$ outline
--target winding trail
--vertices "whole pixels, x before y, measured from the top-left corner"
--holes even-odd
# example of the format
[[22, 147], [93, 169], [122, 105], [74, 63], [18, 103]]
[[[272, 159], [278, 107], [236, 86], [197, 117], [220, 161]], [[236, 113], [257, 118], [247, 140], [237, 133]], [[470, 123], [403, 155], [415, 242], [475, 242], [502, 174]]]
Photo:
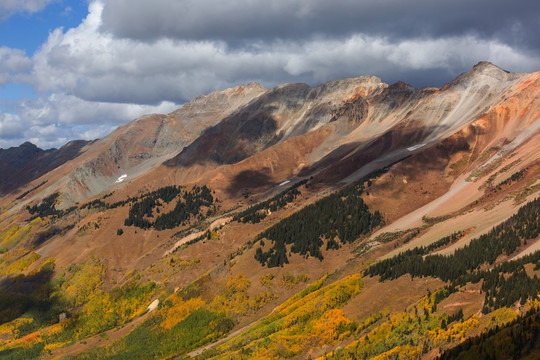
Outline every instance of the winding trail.
[[224, 217], [226, 218], [221, 218], [214, 221], [211, 224], [208, 228], [202, 231], [194, 233], [184, 237], [175, 243], [172, 248], [171, 248], [164, 253], [163, 256], [164, 257], [170, 254], [183, 245], [203, 235], [207, 230], [213, 230], [218, 227], [225, 224], [230, 221], [233, 217]]

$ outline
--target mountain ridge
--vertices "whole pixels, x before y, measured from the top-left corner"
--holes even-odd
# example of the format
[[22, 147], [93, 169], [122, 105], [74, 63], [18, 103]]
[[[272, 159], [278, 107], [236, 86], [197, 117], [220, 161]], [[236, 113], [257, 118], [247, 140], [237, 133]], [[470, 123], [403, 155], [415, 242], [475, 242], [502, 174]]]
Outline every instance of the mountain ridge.
[[[201, 169], [221, 164], [234, 164], [262, 150], [299, 135], [313, 136], [322, 132], [309, 133], [322, 127], [329, 136], [320, 144], [328, 149], [312, 148], [309, 153], [309, 165], [322, 161], [325, 157], [333, 158], [332, 151], [340, 152], [339, 146], [357, 142], [369, 144], [371, 137], [380, 135], [405, 121], [417, 123], [432, 135], [422, 135], [412, 146], [437, 140], [439, 132], [444, 128], [451, 132], [471, 121], [481, 112], [501, 100], [493, 97], [495, 86], [503, 94], [524, 75], [509, 73], [488, 62], [481, 62], [439, 89], [417, 89], [403, 83], [388, 85], [375, 76], [368, 76], [330, 81], [314, 87], [303, 84], [283, 84], [267, 90], [255, 82], [197, 97], [169, 115], [146, 115], [121, 127], [100, 141], [103, 149], [91, 151], [83, 165], [64, 174], [60, 187], [68, 190], [67, 198], [78, 201], [115, 186], [116, 179], [125, 174], [132, 179], [164, 164], [169, 166], [187, 164], [188, 168], [198, 162]], [[272, 110], [269, 104], [286, 98], [287, 102]], [[169, 128], [184, 136], [184, 140], [171, 138]], [[483, 107], [468, 107], [469, 103], [486, 103]], [[446, 123], [436, 124], [430, 119], [445, 119]], [[468, 95], [457, 97], [453, 93], [468, 91]], [[473, 90], [481, 78], [485, 81], [477, 90]], [[442, 113], [433, 113], [433, 109], [447, 109]], [[196, 109], [205, 107], [205, 114]], [[297, 162], [296, 167], [307, 166]], [[344, 115], [349, 119], [343, 124]], [[230, 109], [222, 113], [230, 105]]]

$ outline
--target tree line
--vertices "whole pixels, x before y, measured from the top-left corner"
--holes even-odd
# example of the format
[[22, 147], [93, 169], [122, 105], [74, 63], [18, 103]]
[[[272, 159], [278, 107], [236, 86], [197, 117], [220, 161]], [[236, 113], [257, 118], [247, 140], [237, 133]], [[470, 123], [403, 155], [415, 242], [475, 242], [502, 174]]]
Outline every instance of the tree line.
[[285, 207], [288, 203], [292, 203], [301, 193], [298, 188], [303, 185], [307, 186], [308, 179], [306, 179], [296, 183], [288, 189], [269, 199], [252, 206], [234, 216], [233, 221], [236, 221], [244, 223], [258, 223], [268, 216], [268, 211], [274, 212]]
[[54, 218], [58, 218], [63, 216], [77, 209], [77, 207], [75, 206], [62, 210], [56, 209], [56, 204], [60, 195], [59, 191], [52, 194], [44, 198], [40, 204], [31, 206], [27, 205], [26, 209], [32, 216], [30, 220], [40, 217], [45, 218], [43, 217], [51, 216]]
[[438, 360], [457, 359], [507, 359], [538, 358], [538, 354], [540, 329], [540, 314], [537, 307], [533, 307], [528, 313], [501, 327], [497, 326], [475, 337], [468, 339], [452, 348], [445, 351], [437, 358]]
[[[157, 230], [171, 229], [189, 223], [192, 217], [197, 217], [201, 218], [207, 216], [216, 211], [216, 207], [214, 204], [214, 198], [210, 189], [205, 185], [201, 187], [195, 185], [192, 189], [183, 191], [181, 187], [171, 186], [159, 189], [153, 192], [148, 194], [141, 199], [130, 206], [128, 216], [124, 222], [124, 226], [135, 226], [140, 228], [147, 229], [152, 227]], [[159, 206], [162, 202], [169, 203], [178, 196], [180, 195], [174, 208], [169, 212], [160, 214]], [[154, 209], [158, 214], [154, 221], [150, 220], [154, 217]], [[203, 214], [203, 207], [207, 207], [208, 211]]]
[[380, 276], [380, 281], [397, 278], [406, 274], [416, 277], [432, 276], [451, 283], [451, 288], [464, 285], [469, 282], [476, 283], [483, 281], [482, 290], [486, 295], [483, 311], [485, 313], [502, 307], [510, 306], [519, 300], [523, 305], [529, 298], [536, 298], [540, 288], [540, 280], [535, 276], [531, 277], [527, 275], [524, 265], [531, 263], [540, 264], [540, 251], [513, 261], [509, 261], [497, 266], [490, 270], [479, 270], [482, 265], [492, 265], [498, 257], [502, 255], [509, 256], [529, 240], [537, 238], [540, 233], [540, 199], [535, 199], [520, 208], [516, 214], [484, 235], [472, 240], [469, 244], [457, 250], [452, 255], [428, 255], [430, 251], [439, 247], [440, 241], [427, 247], [421, 247], [405, 251], [389, 259], [382, 260], [368, 268], [365, 272], [366, 276]]
[[335, 249], [340, 247], [338, 240], [343, 244], [352, 242], [360, 236], [368, 233], [383, 222], [383, 217], [379, 211], [371, 212], [361, 197], [364, 190], [364, 183], [371, 182], [372, 178], [381, 174], [386, 168], [362, 179], [358, 182], [324, 198], [319, 200], [284, 219], [258, 235], [255, 241], [261, 241], [261, 245], [264, 246], [264, 239], [271, 241], [273, 245], [265, 252], [262, 247], [257, 248], [255, 258], [263, 265], [270, 267], [282, 266], [288, 263], [287, 245], [292, 245], [289, 251], [289, 257], [292, 252], [306, 257], [311, 256], [323, 260], [321, 248], [326, 240], [327, 249]]

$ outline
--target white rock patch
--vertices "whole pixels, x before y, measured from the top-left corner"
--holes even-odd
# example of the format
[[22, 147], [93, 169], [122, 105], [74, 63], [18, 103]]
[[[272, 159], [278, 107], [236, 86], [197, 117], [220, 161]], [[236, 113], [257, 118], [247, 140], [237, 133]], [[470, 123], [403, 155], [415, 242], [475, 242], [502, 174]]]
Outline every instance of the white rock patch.
[[151, 312], [157, 309], [157, 308], [159, 304], [159, 299], [157, 299], [153, 301], [147, 308], [148, 311]]

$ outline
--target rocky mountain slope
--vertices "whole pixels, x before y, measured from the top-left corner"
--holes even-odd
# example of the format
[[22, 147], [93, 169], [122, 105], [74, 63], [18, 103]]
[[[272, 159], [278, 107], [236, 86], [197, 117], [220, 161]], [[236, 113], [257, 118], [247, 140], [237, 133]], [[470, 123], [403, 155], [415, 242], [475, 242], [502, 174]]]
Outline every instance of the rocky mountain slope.
[[[303, 84], [286, 84], [267, 90], [254, 83], [198, 97], [171, 114], [144, 116], [91, 143], [72, 143], [49, 154], [30, 146], [0, 151], [0, 168], [18, 167], [23, 181], [15, 188], [12, 179], [2, 184], [7, 189], [0, 199], [0, 329], [0, 357], [29, 359], [74, 356], [79, 359], [220, 358], [325, 358], [346, 359], [402, 357], [432, 359], [469, 338], [507, 323], [534, 317], [539, 308], [540, 208], [537, 198], [540, 187], [540, 73], [514, 75], [488, 63], [481, 63], [440, 88], [417, 89], [401, 82], [389, 85], [372, 76], [333, 81], [314, 87]], [[55, 159], [48, 168], [36, 166], [48, 156]], [[523, 347], [523, 357], [535, 355]], [[504, 356], [494, 350], [488, 356]], [[534, 344], [535, 338], [521, 343]]]
[[253, 83], [246, 86], [240, 86], [194, 99], [179, 109], [167, 115], [157, 114], [144, 116], [120, 127], [104, 138], [93, 142], [75, 162], [68, 164], [49, 176], [54, 177], [56, 182], [55, 189], [60, 189], [71, 202], [85, 199], [111, 189], [117, 184], [116, 180], [123, 175], [129, 180], [147, 172], [175, 155], [199, 136], [204, 129], [215, 124], [237, 108], [247, 104], [266, 90], [257, 84]]

